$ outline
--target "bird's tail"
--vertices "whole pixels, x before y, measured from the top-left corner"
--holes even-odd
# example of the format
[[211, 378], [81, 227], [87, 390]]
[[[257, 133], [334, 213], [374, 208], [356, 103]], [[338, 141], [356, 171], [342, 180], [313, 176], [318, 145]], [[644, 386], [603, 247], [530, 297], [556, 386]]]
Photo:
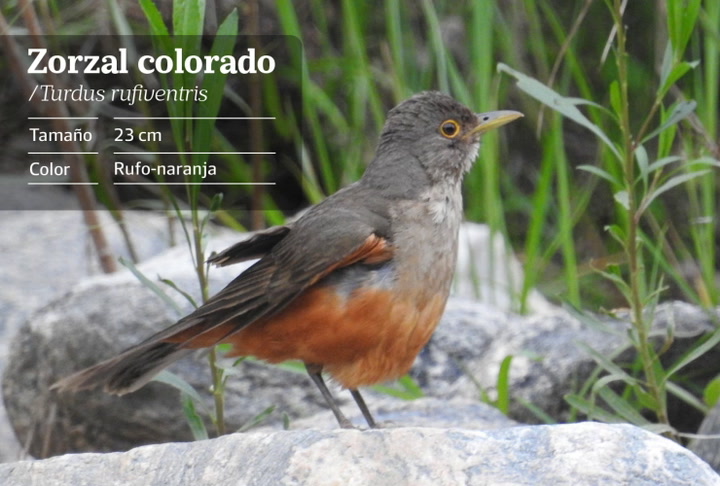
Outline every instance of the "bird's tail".
[[[198, 348], [214, 346], [244, 327], [260, 318], [269, 311], [266, 296], [266, 282], [272, 276], [273, 264], [271, 260], [261, 260], [224, 289], [203, 305], [171, 326], [155, 334], [139, 344], [112, 358], [60, 380], [51, 387], [60, 391], [78, 391], [102, 386], [106, 392], [121, 395], [135, 391], [147, 383], [164, 368]], [[227, 258], [239, 258], [240, 249]]]
[[177, 343], [159, 342], [155, 341], [138, 345], [112, 358], [67, 377], [53, 384], [51, 388], [62, 392], [86, 390], [102, 386], [106, 392], [118, 395], [123, 395], [137, 390], [148, 382], [163, 369], [175, 361], [194, 351]]

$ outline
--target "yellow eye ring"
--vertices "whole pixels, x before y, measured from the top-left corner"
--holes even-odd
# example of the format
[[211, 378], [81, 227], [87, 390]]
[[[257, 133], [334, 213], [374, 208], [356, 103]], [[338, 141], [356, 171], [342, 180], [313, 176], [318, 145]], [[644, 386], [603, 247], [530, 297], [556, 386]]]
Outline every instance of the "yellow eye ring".
[[460, 125], [457, 121], [452, 119], [449, 119], [443, 122], [442, 122], [439, 128], [440, 134], [448, 139], [452, 139], [456, 137], [460, 134]]

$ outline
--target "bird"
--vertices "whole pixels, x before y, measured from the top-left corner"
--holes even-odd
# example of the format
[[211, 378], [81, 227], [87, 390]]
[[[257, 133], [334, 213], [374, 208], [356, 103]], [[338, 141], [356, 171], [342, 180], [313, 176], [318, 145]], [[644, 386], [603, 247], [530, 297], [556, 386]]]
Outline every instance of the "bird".
[[258, 260], [192, 313], [120, 354], [58, 381], [51, 387], [63, 393], [102, 387], [108, 393], [120, 395], [136, 391], [167, 366], [198, 349], [229, 342], [233, 347], [227, 356], [250, 356], [272, 363], [299, 359], [342, 428], [354, 428], [329, 391], [324, 374], [349, 391], [370, 428], [379, 426], [358, 389], [404, 376], [437, 327], [447, 303], [457, 257], [459, 230], [463, 214], [462, 180], [476, 161], [482, 134], [524, 116], [517, 111], [503, 110], [477, 114], [447, 94], [427, 90], [407, 98], [388, 112], [374, 155], [361, 178], [311, 207], [297, 221], [263, 230], [209, 258], [209, 263], [224, 266], [250, 260]]

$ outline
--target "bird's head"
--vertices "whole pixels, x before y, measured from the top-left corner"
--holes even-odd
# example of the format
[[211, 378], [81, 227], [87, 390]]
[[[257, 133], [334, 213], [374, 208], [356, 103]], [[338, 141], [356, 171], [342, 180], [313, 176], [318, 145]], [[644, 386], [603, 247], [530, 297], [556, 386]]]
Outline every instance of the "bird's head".
[[459, 182], [464, 174], [469, 170], [476, 159], [482, 134], [524, 116], [517, 111], [496, 111], [477, 114], [447, 95], [439, 92], [430, 91], [417, 94], [399, 104], [388, 113], [385, 125], [381, 134], [376, 157], [369, 170], [375, 166], [392, 164], [392, 167], [377, 167], [377, 169], [391, 169], [392, 173], [401, 172], [404, 165], [406, 170], [413, 171], [412, 165], [419, 165], [430, 183], [434, 183], [449, 180]]

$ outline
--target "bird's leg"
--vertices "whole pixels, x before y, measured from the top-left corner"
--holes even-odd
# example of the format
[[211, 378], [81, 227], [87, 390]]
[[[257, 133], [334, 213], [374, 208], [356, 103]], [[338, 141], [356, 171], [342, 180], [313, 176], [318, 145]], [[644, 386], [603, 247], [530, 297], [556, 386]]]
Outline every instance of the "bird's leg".
[[363, 415], [370, 428], [377, 428], [377, 425], [364, 400], [360, 393], [357, 389], [350, 389], [351, 394]]
[[322, 369], [322, 365], [318, 365], [305, 363], [306, 369], [310, 377], [320, 391], [326, 402], [335, 416], [341, 428], [355, 428], [353, 425], [342, 412], [338, 406], [326, 385], [321, 373]]

